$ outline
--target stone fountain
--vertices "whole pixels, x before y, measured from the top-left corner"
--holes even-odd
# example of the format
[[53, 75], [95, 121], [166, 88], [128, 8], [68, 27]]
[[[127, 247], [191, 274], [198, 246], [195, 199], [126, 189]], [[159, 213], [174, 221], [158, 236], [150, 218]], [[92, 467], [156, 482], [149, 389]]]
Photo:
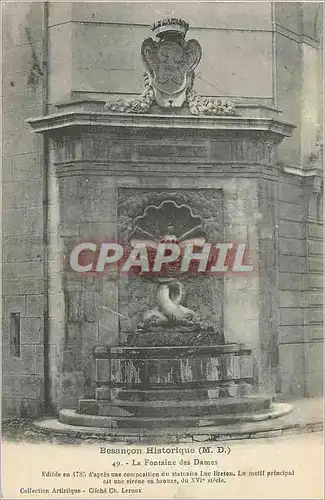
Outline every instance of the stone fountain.
[[[62, 372], [57, 376], [59, 421], [67, 429], [101, 429], [123, 433], [125, 429], [145, 429], [209, 427], [259, 421], [278, 417], [291, 411], [290, 405], [273, 403], [276, 381], [276, 356], [277, 328], [274, 298], [276, 294], [276, 267], [271, 257], [275, 252], [276, 210], [275, 206], [277, 174], [275, 152], [277, 145], [292, 132], [292, 125], [279, 121], [274, 110], [259, 110], [258, 116], [239, 116], [233, 103], [226, 99], [213, 99], [199, 96], [194, 89], [195, 70], [203, 54], [197, 40], [186, 41], [187, 23], [175, 18], [160, 21], [152, 27], [157, 39], [145, 39], [140, 50], [146, 70], [144, 90], [139, 99], [104, 102], [90, 101], [73, 101], [59, 105], [57, 114], [29, 120], [34, 130], [50, 138], [59, 188], [60, 228], [70, 228], [80, 223], [80, 216], [95, 225], [104, 221], [121, 244], [129, 246], [140, 240], [153, 248], [159, 242], [195, 243], [245, 240], [255, 252], [256, 272], [245, 279], [234, 276], [219, 278], [181, 273], [175, 264], [167, 266], [161, 275], [125, 277], [118, 273], [111, 282], [97, 280], [96, 291], [91, 293], [86, 279], [81, 282], [64, 270], [63, 290], [69, 313], [63, 319], [65, 326], [65, 347], [62, 354]], [[96, 310], [96, 300], [104, 304], [108, 286], [116, 305], [116, 314], [106, 323], [104, 332], [97, 326], [105, 308]], [[68, 252], [74, 234], [61, 233], [64, 250]], [[70, 210], [72, 197], [78, 205], [78, 210]], [[89, 341], [90, 326], [95, 333], [94, 342]], [[74, 199], [70, 191], [76, 183]]]

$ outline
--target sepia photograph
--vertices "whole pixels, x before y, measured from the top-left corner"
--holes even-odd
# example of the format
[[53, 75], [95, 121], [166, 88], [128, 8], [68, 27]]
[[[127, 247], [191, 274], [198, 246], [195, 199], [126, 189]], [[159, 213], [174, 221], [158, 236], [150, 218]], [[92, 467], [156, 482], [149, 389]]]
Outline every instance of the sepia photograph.
[[1, 226], [2, 492], [3, 499], [37, 498], [188, 499], [324, 499], [323, 390], [323, 1], [157, 1], [3, 1], [1, 5], [2, 27], [2, 222]]

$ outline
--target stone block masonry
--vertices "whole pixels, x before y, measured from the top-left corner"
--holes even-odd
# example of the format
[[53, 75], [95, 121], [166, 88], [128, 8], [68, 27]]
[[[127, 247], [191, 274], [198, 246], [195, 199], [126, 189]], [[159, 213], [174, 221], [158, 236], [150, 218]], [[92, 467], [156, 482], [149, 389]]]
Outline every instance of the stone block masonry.
[[[36, 62], [42, 69], [43, 5], [29, 2], [19, 6], [19, 16], [16, 3], [4, 5], [3, 68], [5, 76], [3, 90], [4, 97], [3, 114], [4, 125], [3, 148], [4, 155], [2, 248], [3, 262], [3, 318], [2, 322], [3, 340], [3, 399], [2, 412], [4, 417], [26, 416], [33, 417], [42, 415], [44, 397], [43, 390], [44, 356], [39, 355], [43, 350], [44, 279], [43, 272], [43, 207], [42, 138], [31, 133], [26, 123], [27, 117], [42, 115], [43, 80], [36, 70]], [[12, 325], [10, 319], [12, 314], [19, 314], [16, 332], [12, 331]], [[13, 340], [19, 341], [19, 349], [13, 350]]]
[[321, 214], [314, 211], [310, 214], [310, 199], [315, 195], [309, 181], [303, 178], [288, 174], [282, 174], [279, 179], [278, 190], [278, 198], [279, 268], [278, 272], [279, 296], [279, 342], [278, 347], [280, 370], [278, 374], [278, 386], [281, 391], [286, 394], [310, 396], [319, 396], [322, 392], [322, 321], [322, 297], [323, 283], [320, 264], [321, 260], [322, 222]]

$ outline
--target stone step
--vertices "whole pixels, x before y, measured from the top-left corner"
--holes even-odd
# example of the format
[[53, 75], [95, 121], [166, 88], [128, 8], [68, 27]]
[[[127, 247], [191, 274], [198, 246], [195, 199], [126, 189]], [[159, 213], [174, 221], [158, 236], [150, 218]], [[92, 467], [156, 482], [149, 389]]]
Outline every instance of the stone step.
[[176, 427], [180, 426], [189, 427], [199, 427], [216, 425], [240, 423], [240, 422], [261, 421], [271, 418], [277, 418], [284, 415], [290, 411], [288, 407], [280, 409], [276, 408], [273, 404], [266, 410], [258, 411], [254, 413], [244, 413], [217, 415], [211, 415], [203, 417], [193, 416], [171, 417], [167, 418], [157, 417], [135, 417], [121, 418], [117, 419], [117, 424], [118, 428], [124, 428], [133, 427], [155, 429], [160, 426], [163, 427]]
[[61, 410], [59, 413], [59, 421], [63, 424], [67, 424], [73, 426], [91, 427], [112, 429], [113, 428], [121, 428], [155, 429], [177, 427], [182, 429], [187, 428], [221, 425], [225, 425], [244, 422], [257, 422], [280, 417], [289, 413], [292, 411], [292, 407], [286, 404], [272, 403], [269, 409], [251, 413], [215, 415], [210, 415], [204, 418], [196, 416], [184, 416], [176, 418], [150, 417], [114, 417], [82, 414], [78, 413], [74, 410], [68, 409]]
[[112, 428], [117, 427], [117, 423], [115, 419], [111, 417], [106, 417], [95, 415], [81, 414], [74, 410], [70, 409], [62, 409], [59, 413], [59, 420], [62, 424], [66, 424], [78, 426], [92, 427], [107, 428]]
[[124, 416], [133, 416], [133, 412], [131, 408], [127, 410], [120, 406], [116, 405], [115, 406], [111, 405], [109, 401], [98, 401], [94, 399], [80, 399], [78, 407], [78, 413], [83, 414], [90, 415], [111, 416], [109, 417]]
[[95, 399], [80, 399], [78, 403], [78, 413], [82, 413], [90, 415], [98, 415], [99, 413], [99, 404], [97, 400]]
[[193, 416], [200, 417], [210, 415], [218, 415], [240, 413], [250, 413], [268, 409], [272, 401], [271, 397], [258, 395], [244, 398], [220, 398], [201, 401], [194, 400], [180, 401], [175, 401], [169, 400], [145, 402], [132, 401], [130, 402], [118, 400], [105, 403], [101, 402], [99, 409], [99, 414], [111, 416], [116, 416], [115, 409], [119, 408], [129, 412], [136, 417], [156, 417], [171, 418], [181, 416]]
[[274, 404], [275, 410], [268, 418], [260, 421], [250, 421], [214, 426], [186, 427], [181, 426], [177, 427], [149, 429], [127, 427], [123, 428], [88, 427], [61, 423], [58, 419], [50, 418], [33, 421], [33, 425], [37, 431], [53, 437], [56, 441], [61, 439], [64, 444], [68, 438], [69, 442], [74, 438], [78, 444], [81, 439], [87, 439], [96, 440], [96, 442], [117, 443], [157, 444], [157, 438], [159, 443], [175, 445], [181, 441], [182, 443], [205, 442], [210, 443], [228, 440], [263, 439], [267, 438], [276, 439], [282, 436], [291, 436], [297, 434], [323, 431], [323, 402], [320, 397], [316, 409], [312, 399], [294, 401], [294, 406], [282, 402]]
[[146, 401], [165, 400], [165, 399], [177, 401], [192, 400], [204, 400], [228, 396], [230, 391], [234, 397], [245, 396], [253, 392], [253, 383], [248, 383], [243, 381], [236, 384], [232, 384], [228, 382], [223, 382], [219, 384], [210, 384], [212, 387], [198, 388], [157, 388], [148, 390], [116, 388], [112, 389], [105, 387], [96, 388], [96, 399], [101, 400], [109, 399], [113, 400], [134, 401]]
[[168, 399], [151, 401], [130, 401], [114, 399], [110, 400], [80, 399], [79, 402], [78, 412], [93, 415], [119, 416], [128, 415], [149, 417], [154, 416], [171, 417], [185, 415], [190, 415], [203, 416], [211, 414], [216, 414], [252, 412], [267, 409], [270, 405], [273, 399], [269, 396], [251, 395], [250, 396], [233, 398], [211, 398], [203, 400], [186, 400], [181, 401]]

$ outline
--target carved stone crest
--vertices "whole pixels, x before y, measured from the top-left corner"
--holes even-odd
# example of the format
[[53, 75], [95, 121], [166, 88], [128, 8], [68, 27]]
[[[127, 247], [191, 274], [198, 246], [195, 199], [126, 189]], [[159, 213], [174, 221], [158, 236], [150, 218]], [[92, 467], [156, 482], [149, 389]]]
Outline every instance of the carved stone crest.
[[155, 105], [162, 109], [178, 108], [182, 107], [187, 108], [192, 115], [203, 115], [226, 116], [235, 114], [235, 106], [229, 99], [202, 97], [193, 88], [195, 77], [195, 70], [200, 61], [202, 54], [202, 50], [198, 41], [193, 39], [186, 41], [185, 37], [189, 27], [188, 23], [180, 19], [170, 18], [156, 22], [151, 28], [157, 39], [148, 38], [143, 41], [141, 48], [142, 59], [146, 69], [144, 76], [144, 89], [138, 99], [126, 99], [120, 98], [115, 101], [106, 101], [105, 110], [109, 112], [126, 113], [137, 113], [141, 114], [153, 111]]
[[202, 54], [201, 46], [197, 40], [185, 41], [185, 36], [188, 29], [188, 25], [184, 20], [171, 18], [161, 21], [153, 25], [152, 30], [156, 34], [157, 42], [150, 37], [143, 41], [141, 48], [142, 58], [150, 76], [151, 84], [153, 87], [157, 104], [161, 107], [178, 107], [182, 106], [186, 98], [186, 90], [191, 87], [194, 71], [200, 61]]

